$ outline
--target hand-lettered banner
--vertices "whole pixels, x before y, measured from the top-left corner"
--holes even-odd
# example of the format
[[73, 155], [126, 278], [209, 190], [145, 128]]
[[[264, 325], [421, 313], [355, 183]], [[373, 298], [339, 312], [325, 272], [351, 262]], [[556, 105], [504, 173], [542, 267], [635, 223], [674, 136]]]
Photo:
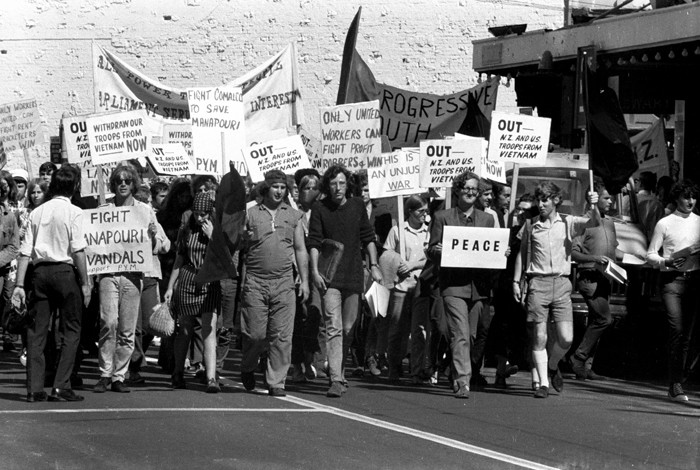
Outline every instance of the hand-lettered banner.
[[506, 171], [504, 162], [498, 161], [493, 161], [488, 158], [488, 147], [489, 143], [486, 139], [479, 137], [473, 137], [457, 133], [454, 138], [457, 140], [473, 140], [475, 139], [481, 142], [482, 147], [481, 160], [481, 176], [495, 182], [507, 184], [506, 177]]
[[149, 208], [145, 206], [106, 206], [84, 211], [84, 218], [83, 231], [87, 242], [86, 255], [88, 275], [121, 272], [144, 272], [152, 270], [152, 253], [151, 242], [148, 232], [148, 226], [150, 219]]
[[425, 192], [419, 185], [419, 148], [405, 148], [389, 153], [384, 153], [379, 156], [368, 159], [368, 178], [370, 197], [373, 199], [386, 197], [410, 195]]
[[150, 152], [150, 140], [147, 132], [146, 117], [145, 111], [140, 110], [118, 113], [90, 116], [86, 120], [87, 131], [91, 157], [94, 165], [147, 157]]
[[509, 114], [497, 112], [493, 112], [489, 141], [488, 159], [492, 161], [498, 161], [528, 164], [545, 165], [548, 151], [551, 123], [551, 119], [518, 114]]
[[322, 108], [320, 112], [321, 116], [321, 137], [322, 170], [334, 165], [342, 165], [351, 170], [367, 169], [367, 159], [381, 155], [381, 148], [379, 102], [376, 100], [368, 102]]
[[469, 171], [481, 175], [481, 162], [482, 144], [479, 139], [452, 139], [450, 140], [428, 140], [420, 142], [420, 185], [425, 188], [446, 187], [451, 187], [454, 178], [464, 172]]
[[181, 144], [185, 149], [189, 158], [193, 160], [194, 158], [194, 154], [192, 146], [192, 126], [189, 124], [171, 124], [165, 125], [163, 134], [162, 143], [171, 144]]
[[[417, 147], [420, 140], [439, 139], [454, 135], [456, 132], [472, 134], [475, 130], [467, 117], [473, 118], [475, 123], [480, 120], [471, 113], [478, 114], [484, 120], [489, 121], [497, 100], [499, 77], [493, 77], [472, 88], [445, 95], [415, 92], [380, 83], [375, 78], [372, 72], [357, 51], [354, 51], [348, 84], [346, 103], [354, 103], [375, 100], [379, 100], [382, 121], [381, 134], [387, 136], [392, 148]], [[470, 97], [476, 101], [472, 107], [469, 102]]]
[[42, 145], [45, 143], [45, 133], [41, 123], [38, 103], [36, 99], [29, 99], [0, 105], [0, 139], [3, 143], [5, 153], [10, 154], [16, 151], [20, 151]]
[[299, 129], [299, 135], [301, 138], [305, 148], [311, 167], [318, 170], [321, 170], [322, 166], [321, 143], [318, 138], [309, 133], [304, 127]]
[[[194, 88], [188, 89], [188, 99], [191, 117], [195, 168], [195, 173], [202, 174], [222, 175], [228, 172], [228, 164], [231, 160], [236, 161], [239, 157], [241, 148], [245, 147], [244, 107], [241, 89], [236, 87], [226, 88]], [[223, 155], [222, 141], [227, 155]]]
[[635, 175], [639, 175], [642, 171], [650, 171], [655, 173], [658, 179], [662, 176], [669, 176], [669, 165], [663, 119], [657, 119], [652, 125], [640, 133], [630, 138], [632, 147], [636, 154], [639, 164], [639, 168]]
[[264, 180], [264, 174], [269, 171], [275, 169], [282, 171], [286, 174], [293, 175], [299, 168], [309, 168], [310, 164], [300, 137], [297, 134], [286, 138], [254, 146], [244, 148], [242, 151], [250, 175], [253, 182], [258, 182]]
[[194, 173], [194, 163], [187, 153], [183, 145], [179, 143], [174, 144], [166, 144], [152, 145], [152, 149], [151, 154], [148, 159], [155, 173], [161, 175], [186, 175]]
[[508, 247], [509, 237], [509, 229], [454, 226], [444, 226], [442, 242], [441, 267], [497, 269], [505, 269], [507, 260], [505, 253]]

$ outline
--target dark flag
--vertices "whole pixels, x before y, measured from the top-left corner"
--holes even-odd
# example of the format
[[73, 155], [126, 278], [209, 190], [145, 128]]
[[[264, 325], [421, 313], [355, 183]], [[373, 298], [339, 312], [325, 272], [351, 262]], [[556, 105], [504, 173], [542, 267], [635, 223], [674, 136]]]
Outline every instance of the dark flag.
[[350, 80], [349, 75], [354, 63], [356, 41], [359, 28], [362, 7], [359, 8], [348, 30], [344, 46], [338, 94], [337, 96], [336, 105], [341, 105], [347, 103], [348, 84]]
[[237, 277], [236, 266], [233, 259], [240, 242], [245, 225], [246, 211], [246, 197], [244, 183], [240, 175], [232, 165], [229, 173], [223, 176], [216, 196], [212, 238], [207, 247], [204, 263], [195, 277], [195, 281], [198, 285], [229, 278], [233, 279]]
[[490, 121], [481, 110], [479, 106], [476, 98], [473, 94], [469, 94], [467, 106], [467, 113], [465, 118], [457, 133], [474, 137], [482, 137], [488, 140], [490, 132]]

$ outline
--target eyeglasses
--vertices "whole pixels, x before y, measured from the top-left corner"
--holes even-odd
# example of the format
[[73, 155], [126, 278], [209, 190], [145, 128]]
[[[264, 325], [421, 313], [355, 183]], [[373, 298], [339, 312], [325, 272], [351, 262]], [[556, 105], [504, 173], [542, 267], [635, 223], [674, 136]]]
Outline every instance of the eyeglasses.
[[461, 189], [461, 192], [467, 194], [479, 194], [479, 189], [477, 188], [465, 187]]
[[125, 184], [127, 185], [131, 185], [133, 180], [130, 178], [122, 178], [116, 180], [117, 185]]
[[420, 216], [425, 215], [428, 211], [428, 209], [418, 209], [414, 211], [416, 214]]

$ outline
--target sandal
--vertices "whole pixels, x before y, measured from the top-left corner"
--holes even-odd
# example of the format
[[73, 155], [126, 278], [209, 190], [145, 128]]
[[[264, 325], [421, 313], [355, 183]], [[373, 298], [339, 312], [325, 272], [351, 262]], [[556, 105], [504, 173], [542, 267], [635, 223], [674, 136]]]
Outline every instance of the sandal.
[[220, 387], [215, 378], [213, 378], [208, 380], [207, 388], [206, 389], [206, 393], [217, 393], [221, 391]]

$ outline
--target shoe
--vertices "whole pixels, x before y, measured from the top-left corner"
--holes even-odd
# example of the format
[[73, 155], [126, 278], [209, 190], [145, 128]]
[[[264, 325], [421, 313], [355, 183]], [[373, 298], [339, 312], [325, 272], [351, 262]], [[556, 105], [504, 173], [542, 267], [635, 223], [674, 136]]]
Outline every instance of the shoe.
[[380, 371], [388, 371], [389, 367], [387, 358], [385, 354], [381, 354], [378, 359], [377, 362], [377, 366]]
[[429, 384], [432, 385], [437, 385], [438, 383], [439, 376], [439, 372], [436, 370], [429, 378]]
[[575, 374], [577, 379], [584, 380], [588, 378], [587, 373], [585, 366], [585, 362], [579, 359], [572, 355], [570, 358], [570, 362], [572, 369]]
[[51, 393], [48, 397], [48, 401], [57, 402], [74, 402], [83, 401], [85, 397], [75, 394], [72, 389], [60, 389], [54, 388]]
[[534, 397], [537, 398], [548, 398], [549, 392], [549, 388], [546, 386], [540, 386], [535, 392]]
[[47, 401], [48, 397], [47, 393], [44, 391], [40, 392], [34, 392], [36, 393], [31, 392], [27, 393], [27, 402], [31, 403]]
[[181, 373], [173, 373], [171, 377], [171, 384], [174, 390], [175, 389], [186, 389], [186, 382], [184, 378], [184, 373], [180, 372]]
[[307, 380], [314, 380], [317, 376], [317, 374], [316, 369], [312, 363], [305, 363], [304, 366], [304, 373]]
[[301, 364], [294, 364], [293, 366], [292, 379], [291, 379], [293, 383], [306, 383], [307, 379], [302, 369], [302, 368]]
[[207, 385], [206, 389], [206, 393], [217, 393], [221, 391], [221, 389], [216, 379], [212, 378], [213, 379], [209, 379]]
[[472, 376], [470, 380], [470, 387], [474, 389], [477, 389], [488, 385], [488, 382], [484, 376], [479, 373], [476, 373], [478, 374]]
[[503, 374], [505, 378], [509, 378], [510, 376], [515, 375], [519, 372], [519, 368], [517, 365], [507, 364], [506, 366], [505, 373]]
[[540, 387], [540, 382], [534, 381], [531, 383], [531, 387], [533, 391], [537, 391]]
[[682, 387], [680, 383], [674, 383], [669, 386], [668, 397], [675, 401], [684, 402], [688, 401], [688, 397], [684, 392]]
[[603, 376], [595, 373], [595, 372], [590, 369], [586, 369], [586, 378], [590, 380], [606, 380], [606, 377]]
[[201, 383], [205, 385], [206, 385], [208, 381], [207, 378], [206, 374], [206, 370], [202, 367], [197, 369], [194, 375], [195, 379]]
[[107, 387], [109, 387], [111, 383], [111, 378], [107, 377], [101, 377], [98, 382], [94, 385], [93, 390], [94, 393], [105, 393], [107, 389]]
[[335, 381], [337, 382], [333, 382], [326, 394], [327, 397], [336, 398], [338, 398], [342, 396], [344, 389], [344, 387], [341, 382]]
[[71, 374], [70, 379], [71, 388], [74, 389], [82, 389], [83, 385], [83, 380], [79, 375], [75, 374]]
[[286, 395], [285, 389], [280, 387], [271, 387], [268, 392], [269, 396], [276, 397], [285, 397]]
[[369, 371], [371, 375], [376, 377], [381, 375], [381, 371], [379, 367], [378, 368], [378, 363], [374, 356], [371, 356], [367, 358], [366, 362], [366, 366]]
[[365, 377], [364, 376], [364, 374], [365, 372], [363, 367], [357, 367], [353, 369], [352, 374], [351, 372], [352, 377], [359, 378]]
[[255, 387], [255, 376], [253, 371], [249, 372], [241, 372], [241, 382], [243, 383], [244, 387], [247, 391], [252, 391]]
[[468, 386], [464, 384], [459, 386], [458, 390], [454, 393], [455, 398], [462, 399], [468, 399], [470, 395], [470, 393], [469, 386]]
[[130, 393], [130, 390], [128, 386], [122, 381], [113, 381], [111, 385], [111, 391], [119, 393]]
[[144, 378], [137, 372], [130, 372], [129, 377], [125, 382], [130, 385], [142, 385], [146, 382]]
[[501, 389], [505, 389], [507, 388], [506, 377], [507, 376], [496, 373], [495, 380], [494, 384], [495, 388]]
[[549, 373], [550, 383], [555, 390], [560, 393], [562, 392], [564, 385], [563, 377], [558, 367], [556, 370], [549, 369]]

